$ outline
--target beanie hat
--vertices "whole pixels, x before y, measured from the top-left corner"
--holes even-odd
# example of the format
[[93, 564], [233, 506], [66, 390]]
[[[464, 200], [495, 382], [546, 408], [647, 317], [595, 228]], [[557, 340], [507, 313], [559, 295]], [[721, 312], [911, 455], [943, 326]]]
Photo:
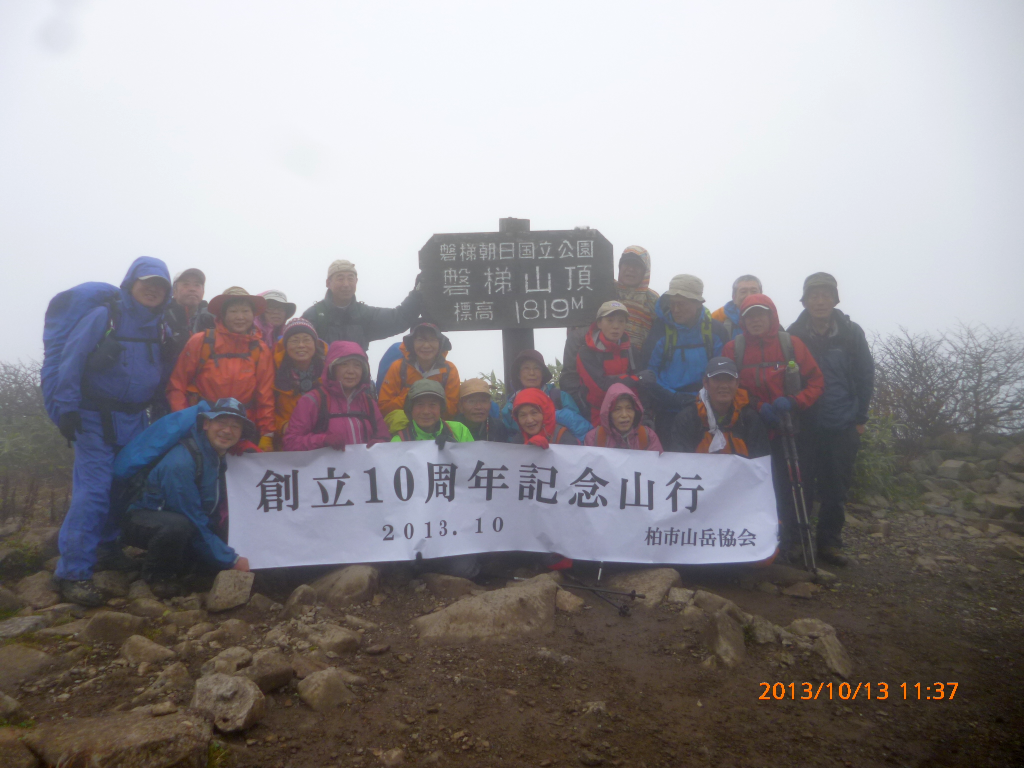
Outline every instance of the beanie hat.
[[300, 317], [289, 320], [286, 324], [282, 334], [281, 341], [286, 343], [291, 336], [297, 333], [306, 333], [313, 337], [315, 343], [319, 345], [319, 337], [312, 323], [304, 318]]
[[327, 279], [329, 280], [335, 273], [344, 272], [350, 272], [358, 276], [354, 263], [350, 261], [342, 259], [333, 261], [328, 269]]
[[811, 288], [823, 286], [831, 289], [835, 296], [836, 303], [839, 303], [838, 285], [836, 279], [830, 274], [823, 272], [818, 272], [807, 277], [804, 282], [801, 301], [806, 301], [808, 292]]

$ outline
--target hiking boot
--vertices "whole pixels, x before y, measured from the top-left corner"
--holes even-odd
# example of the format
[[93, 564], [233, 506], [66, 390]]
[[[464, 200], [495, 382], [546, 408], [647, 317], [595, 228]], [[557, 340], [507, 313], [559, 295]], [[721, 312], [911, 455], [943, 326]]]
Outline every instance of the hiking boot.
[[818, 559], [834, 566], [846, 566], [850, 564], [850, 558], [842, 552], [841, 548], [833, 546], [818, 547]]
[[138, 562], [127, 556], [119, 546], [115, 545], [109, 545], [98, 548], [97, 553], [97, 563], [95, 569], [97, 571], [105, 571], [107, 570], [128, 573], [139, 570], [140, 566]]
[[106, 604], [107, 599], [104, 594], [94, 583], [91, 579], [77, 580], [59, 579], [59, 592], [64, 601], [88, 607], [98, 607]]

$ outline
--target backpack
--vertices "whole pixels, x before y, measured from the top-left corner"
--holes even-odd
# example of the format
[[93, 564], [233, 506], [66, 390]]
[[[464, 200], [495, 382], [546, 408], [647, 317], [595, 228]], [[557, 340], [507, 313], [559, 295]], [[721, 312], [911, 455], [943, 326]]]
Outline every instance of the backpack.
[[[642, 425], [637, 426], [638, 436], [638, 444], [640, 450], [646, 450], [650, 443], [650, 438], [648, 428]], [[603, 426], [598, 426], [595, 438], [595, 447], [607, 447], [609, 434], [607, 429]]]
[[59, 293], [50, 301], [45, 314], [43, 339], [44, 357], [40, 373], [45, 408], [52, 421], [57, 424], [59, 415], [54, 399], [55, 391], [64, 348], [68, 338], [78, 322], [90, 312], [99, 307], [107, 307], [110, 315], [111, 328], [107, 331], [112, 330], [114, 312], [113, 308], [120, 296], [120, 289], [110, 284], [99, 282], [88, 282]]
[[[358, 418], [366, 422], [369, 429], [368, 438], [376, 432], [377, 423], [372, 407], [366, 412], [353, 411], [344, 413], [329, 413], [328, 404], [328, 398], [322, 388], [316, 387], [312, 391], [317, 400], [317, 418], [312, 429], [314, 434], [323, 434], [328, 431], [330, 420], [337, 418]], [[367, 398], [365, 391], [362, 395]]]
[[203, 477], [203, 459], [202, 452], [191, 433], [199, 415], [211, 409], [209, 403], [201, 402], [196, 405], [170, 414], [155, 422], [137, 436], [117, 455], [113, 467], [113, 483], [111, 495], [111, 512], [115, 521], [121, 520], [132, 504], [142, 497], [151, 470], [178, 444], [184, 445], [192, 457], [195, 465], [195, 480], [197, 487], [201, 485]]
[[261, 340], [254, 337], [250, 340], [248, 353], [215, 353], [216, 329], [205, 330], [203, 343], [200, 352], [199, 362], [196, 371], [196, 376], [207, 362], [213, 361], [215, 367], [219, 367], [219, 360], [224, 358], [247, 359], [251, 358], [254, 366], [258, 365], [260, 356]]
[[709, 313], [705, 311], [702, 313], [700, 329], [702, 343], [694, 345], [678, 345], [678, 330], [667, 323], [665, 325], [665, 339], [664, 350], [659, 370], [663, 370], [671, 362], [676, 349], [684, 350], [704, 347], [708, 361], [714, 357], [714, 339], [712, 319]]
[[[794, 350], [790, 333], [783, 331], [778, 331], [778, 337], [783, 353], [787, 361], [784, 383], [784, 391], [786, 395], [797, 395], [803, 387], [803, 382], [798, 365], [795, 360]], [[778, 361], [760, 363], [749, 365], [744, 365], [745, 347], [745, 333], [735, 338], [734, 355], [739, 368], [766, 368], [778, 366]]]

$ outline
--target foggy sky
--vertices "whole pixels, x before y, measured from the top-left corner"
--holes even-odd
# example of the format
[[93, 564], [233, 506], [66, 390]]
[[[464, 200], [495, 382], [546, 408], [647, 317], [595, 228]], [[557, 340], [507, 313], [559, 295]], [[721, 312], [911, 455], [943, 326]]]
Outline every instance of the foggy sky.
[[[761, 276], [785, 323], [796, 318], [802, 278], [821, 269], [838, 277], [843, 309], [869, 331], [944, 329], [958, 320], [1004, 325], [1019, 321], [1024, 248], [1024, 3], [1009, 2], [545, 3], [132, 2], [128, 0], [17, 2], [0, 3], [0, 247], [5, 279], [0, 360], [41, 358], [42, 315], [52, 294], [86, 280], [118, 282], [137, 255], [162, 257], [174, 272], [197, 265], [208, 275], [207, 298], [236, 283], [252, 292], [280, 288], [303, 309], [322, 297], [328, 262], [347, 257], [360, 269], [359, 299], [378, 306], [397, 305], [414, 282], [418, 250], [434, 233], [494, 231], [501, 216], [530, 218], [534, 230], [591, 225], [613, 242], [616, 254], [632, 243], [647, 247], [653, 259], [652, 287], [662, 292], [674, 273], [702, 276], [709, 309], [726, 302], [733, 277], [749, 271]], [[454, 333], [452, 359], [465, 377], [501, 367], [499, 333]], [[561, 356], [563, 331], [543, 331], [537, 345], [549, 359]], [[369, 352], [374, 365], [388, 343], [376, 341]]]

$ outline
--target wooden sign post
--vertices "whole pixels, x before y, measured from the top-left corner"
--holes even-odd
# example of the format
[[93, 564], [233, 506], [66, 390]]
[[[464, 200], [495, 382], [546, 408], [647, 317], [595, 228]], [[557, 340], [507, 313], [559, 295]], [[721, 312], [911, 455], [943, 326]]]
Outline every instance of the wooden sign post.
[[589, 326], [601, 304], [614, 297], [614, 269], [612, 244], [595, 229], [531, 232], [529, 219], [502, 218], [497, 233], [436, 234], [418, 251], [424, 302], [423, 315], [444, 330], [502, 330], [505, 382], [511, 381], [511, 363], [521, 351], [534, 348], [534, 328]]

